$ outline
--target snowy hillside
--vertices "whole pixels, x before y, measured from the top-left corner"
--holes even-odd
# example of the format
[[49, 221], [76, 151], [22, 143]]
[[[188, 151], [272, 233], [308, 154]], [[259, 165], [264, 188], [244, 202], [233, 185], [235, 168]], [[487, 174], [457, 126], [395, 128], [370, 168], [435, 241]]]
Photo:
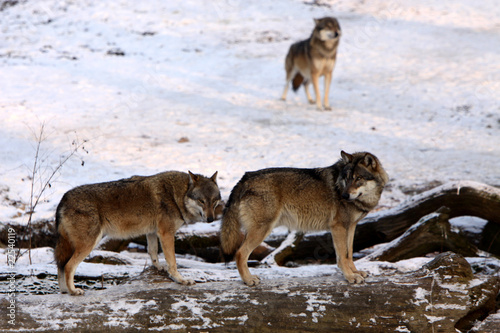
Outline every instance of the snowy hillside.
[[[496, 185], [500, 184], [500, 99], [499, 10], [494, 1], [448, 1], [436, 3], [427, 1], [319, 1], [320, 6], [297, 1], [146, 1], [45, 1], [22, 1], [1, 11], [0, 30], [0, 116], [2, 127], [0, 159], [1, 221], [26, 222], [23, 204], [29, 201], [29, 176], [35, 153], [35, 135], [45, 122], [46, 138], [42, 145], [42, 171], [49, 173], [71, 149], [71, 142], [87, 140], [84, 151], [64, 165], [36, 212], [35, 219], [52, 218], [55, 207], [64, 192], [77, 185], [116, 179], [136, 174], [148, 175], [165, 170], [189, 170], [209, 175], [218, 169], [223, 196], [227, 198], [231, 189], [245, 171], [274, 166], [316, 167], [330, 165], [338, 159], [340, 150], [372, 152], [380, 158], [392, 180], [382, 200], [382, 206], [393, 206], [406, 198], [405, 194], [430, 182], [469, 179]], [[319, 112], [307, 103], [302, 89], [285, 102], [279, 100], [284, 84], [284, 58], [291, 43], [308, 37], [313, 26], [313, 18], [332, 15], [339, 19], [343, 33], [331, 90], [332, 112]]]

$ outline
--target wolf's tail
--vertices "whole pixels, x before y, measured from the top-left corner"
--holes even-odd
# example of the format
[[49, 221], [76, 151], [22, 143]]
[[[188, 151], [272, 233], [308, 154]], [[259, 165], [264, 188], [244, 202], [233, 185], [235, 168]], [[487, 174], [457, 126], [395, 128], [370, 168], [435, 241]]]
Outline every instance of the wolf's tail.
[[299, 73], [297, 73], [293, 79], [292, 82], [292, 88], [295, 93], [300, 87], [303, 82], [304, 84], [304, 77]]
[[62, 212], [64, 204], [64, 196], [57, 208], [56, 213], [56, 228], [57, 238], [56, 245], [54, 253], [55, 260], [58, 268], [62, 270], [70, 259], [74, 253], [74, 249], [70, 241], [69, 237], [63, 227], [61, 227], [64, 218]]
[[224, 209], [220, 233], [221, 249], [226, 263], [232, 260], [235, 253], [242, 243], [242, 238], [241, 225], [239, 219], [239, 197], [239, 189], [238, 185], [233, 190]]

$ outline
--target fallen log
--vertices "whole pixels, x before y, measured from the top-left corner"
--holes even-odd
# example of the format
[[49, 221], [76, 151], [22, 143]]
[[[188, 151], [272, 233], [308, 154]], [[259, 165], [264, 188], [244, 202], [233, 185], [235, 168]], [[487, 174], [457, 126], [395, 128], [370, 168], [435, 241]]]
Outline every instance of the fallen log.
[[448, 251], [452, 251], [461, 255], [469, 257], [479, 256], [479, 250], [462, 235], [451, 230], [451, 226], [449, 222], [449, 215], [450, 209], [443, 207], [436, 212], [423, 217], [415, 224], [405, 231], [405, 233], [381, 248], [361, 259], [362, 260], [374, 260], [394, 262], [411, 258], [424, 256], [429, 253], [437, 251], [441, 252]]
[[261, 264], [266, 264], [271, 266], [274, 265], [283, 265], [287, 257], [293, 253], [298, 243], [303, 239], [304, 233], [296, 231], [291, 231], [285, 239], [278, 248], [277, 248], [263, 259], [261, 260]]
[[[16, 320], [14, 325], [9, 324], [7, 316], [0, 316], [0, 332], [17, 332], [21, 330], [53, 330], [105, 332], [120, 332], [126, 330], [147, 330], [233, 332], [249, 331], [262, 332], [346, 331], [355, 330], [374, 332], [388, 331], [411, 332], [446, 332], [467, 331], [494, 311], [496, 297], [499, 290], [499, 276], [473, 275], [469, 264], [462, 257], [451, 253], [446, 253], [419, 270], [409, 273], [369, 277], [365, 284], [351, 285], [331, 277], [297, 278], [266, 280], [257, 288], [250, 288], [237, 281], [202, 283], [189, 287], [167, 282], [151, 282], [147, 275], [131, 283], [99, 291], [90, 291], [83, 297], [74, 297], [67, 295], [25, 296], [16, 298]], [[0, 300], [0, 307], [7, 308], [9, 301], [5, 298]]]
[[448, 183], [425, 192], [411, 198], [406, 202], [392, 209], [370, 215], [360, 222], [357, 228], [355, 239], [356, 248], [365, 248], [376, 244], [390, 241], [399, 236], [422, 217], [435, 211], [444, 206], [450, 208], [449, 218], [461, 216], [476, 216], [500, 225], [500, 189], [480, 183], [469, 181], [461, 181]]

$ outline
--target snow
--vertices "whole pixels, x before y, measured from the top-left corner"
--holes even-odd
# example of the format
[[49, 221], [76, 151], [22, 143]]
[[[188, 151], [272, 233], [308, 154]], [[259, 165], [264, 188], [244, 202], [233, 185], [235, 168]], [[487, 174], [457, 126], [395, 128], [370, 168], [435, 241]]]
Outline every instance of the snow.
[[[320, 7], [293, 0], [259, 1], [134, 1], [47, 0], [21, 2], [2, 11], [0, 25], [0, 122], [0, 221], [26, 225], [36, 141], [42, 123], [45, 127], [35, 183], [35, 196], [58, 164], [80, 144], [80, 149], [55, 174], [34, 213], [34, 220], [52, 220], [59, 200], [66, 191], [81, 184], [113, 180], [137, 174], [148, 175], [167, 170], [192, 171], [210, 175], [218, 169], [222, 195], [225, 199], [244, 172], [272, 166], [314, 167], [330, 165], [340, 158], [340, 151], [370, 151], [379, 157], [392, 180], [382, 196], [379, 209], [393, 207], [407, 199], [405, 189], [424, 186], [432, 181], [464, 183], [465, 179], [492, 185], [500, 185], [500, 97], [499, 8], [495, 0], [421, 1], [374, 0], [362, 3], [353, 0], [319, 1]], [[330, 96], [333, 112], [320, 112], [307, 103], [303, 92], [289, 94], [286, 103], [279, 100], [284, 84], [283, 60], [291, 43], [308, 37], [314, 18], [332, 14], [339, 19], [343, 32]], [[210, 264], [179, 256], [180, 273], [199, 282], [240, 280], [234, 265]], [[131, 265], [80, 264], [76, 272], [81, 276], [135, 276], [150, 262], [146, 254], [124, 252], [119, 255], [130, 261]], [[319, 276], [343, 278], [335, 265], [293, 267], [251, 268], [264, 279]], [[31, 266], [24, 254], [15, 267], [17, 274], [57, 273], [51, 248], [33, 249]], [[416, 270], [430, 258], [418, 258], [397, 263], [359, 262], [358, 267], [375, 275]], [[219, 221], [183, 227], [183, 233], [218, 232]], [[119, 304], [112, 311], [128, 313], [152, 304]], [[460, 220], [460, 227], [476, 229], [477, 220]], [[308, 298], [318, 316], [322, 308]], [[11, 272], [8, 266], [1, 261], [0, 272]], [[179, 308], [192, 300], [179, 299]], [[65, 318], [64, 325], [77, 325]], [[248, 318], [234, 318], [244, 323]]]
[[418, 306], [418, 305], [422, 303], [426, 303], [430, 302], [426, 299], [430, 294], [430, 292], [420, 287], [419, 287], [415, 289], [415, 299], [414, 304]]
[[[361, 5], [355, 1], [320, 1], [326, 6], [309, 6], [300, 1], [246, 2], [238, 0], [233, 1], [166, 3], [157, 0], [144, 3], [129, 1], [78, 2], [46, 0], [22, 2], [2, 11], [0, 53], [1, 79], [0, 117], [2, 121], [0, 180], [3, 200], [0, 212], [0, 220], [26, 223], [25, 206], [29, 200], [29, 175], [34, 159], [34, 135], [44, 121], [46, 128], [42, 149], [42, 180], [72, 148], [71, 142], [88, 140], [77, 156], [70, 159], [57, 174], [36, 211], [35, 219], [52, 219], [58, 201], [64, 192], [77, 185], [116, 179], [136, 174], [148, 175], [167, 170], [193, 170], [207, 175], [219, 170], [219, 180], [224, 198], [245, 171], [274, 166], [316, 167], [330, 165], [338, 159], [340, 150], [352, 151], [365, 150], [376, 153], [391, 176], [391, 184], [382, 198], [381, 206], [393, 206], [406, 198], [400, 189], [429, 182], [469, 179], [498, 186], [500, 147], [498, 94], [500, 71], [497, 41], [499, 29], [495, 19], [500, 13], [494, 1], [475, 2], [471, 0], [431, 2], [377, 0]], [[307, 37], [312, 27], [312, 18], [334, 14], [341, 23], [343, 34], [331, 92], [333, 112], [319, 112], [307, 104], [302, 91], [283, 102], [278, 100], [284, 84], [283, 60], [290, 43]], [[109, 55], [109, 50], [124, 51], [124, 56]], [[183, 136], [189, 141], [178, 143]]]
[[448, 319], [445, 317], [439, 316], [425, 315], [425, 316], [431, 324], [435, 322], [442, 321]]
[[465, 232], [480, 234], [484, 228], [488, 221], [477, 217], [469, 216], [460, 216], [462, 217], [453, 218], [449, 221], [452, 226], [453, 227]]

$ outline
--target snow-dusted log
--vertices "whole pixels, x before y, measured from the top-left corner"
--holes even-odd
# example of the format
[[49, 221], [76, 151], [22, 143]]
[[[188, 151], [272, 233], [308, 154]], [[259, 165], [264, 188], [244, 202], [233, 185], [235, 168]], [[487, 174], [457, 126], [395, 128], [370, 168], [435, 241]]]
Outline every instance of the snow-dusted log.
[[[145, 273], [130, 283], [97, 291], [88, 291], [85, 296], [53, 295], [37, 296], [18, 296], [16, 300], [15, 326], [8, 324], [9, 316], [0, 316], [0, 332], [17, 332], [21, 330], [55, 331], [61, 329], [69, 331], [115, 332], [147, 330], [231, 332], [267, 332], [271, 331], [290, 332], [318, 331], [343, 332], [354, 330], [373, 332], [456, 332], [455, 328], [465, 331], [484, 318], [494, 309], [499, 286], [499, 276], [473, 274], [468, 262], [458, 255], [447, 253], [441, 255], [421, 269], [410, 273], [385, 274], [367, 278], [366, 283], [351, 285], [340, 279], [329, 276], [309, 278], [264, 279], [259, 287], [249, 288], [239, 281], [200, 283], [193, 286], [183, 286]], [[0, 307], [7, 309], [9, 304], [6, 297], [0, 300]], [[492, 323], [488, 322], [489, 327], [495, 327]]]
[[449, 222], [449, 208], [443, 207], [436, 212], [425, 216], [407, 230], [405, 233], [361, 260], [374, 260], [395, 262], [396, 261], [417, 257], [436, 251], [451, 251], [466, 256], [472, 257], [478, 255], [478, 249], [472, 244], [462, 235], [451, 230], [451, 226]]
[[476, 216], [495, 223], [500, 224], [500, 189], [480, 183], [469, 181], [462, 181], [448, 183], [417, 195], [395, 208], [370, 215], [359, 223], [356, 231], [355, 244], [357, 248], [365, 248], [380, 243], [391, 241], [402, 234], [422, 217], [433, 212], [444, 206], [450, 208], [449, 218], [461, 216]]
[[262, 260], [261, 259], [261, 264], [274, 265], [283, 265], [287, 257], [294, 252], [297, 245], [302, 239], [305, 233], [302, 232], [294, 231], [290, 231], [290, 232], [285, 239], [278, 248], [277, 248]]

